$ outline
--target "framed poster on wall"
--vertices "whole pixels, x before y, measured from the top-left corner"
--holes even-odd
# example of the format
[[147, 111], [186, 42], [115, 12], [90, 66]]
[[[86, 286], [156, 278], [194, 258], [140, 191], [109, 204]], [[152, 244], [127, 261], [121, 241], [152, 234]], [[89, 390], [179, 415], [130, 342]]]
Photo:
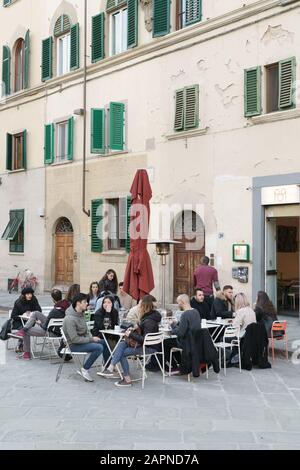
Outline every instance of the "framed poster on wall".
[[233, 244], [232, 255], [232, 257], [233, 261], [238, 262], [249, 262], [250, 260], [250, 246], [247, 244]]

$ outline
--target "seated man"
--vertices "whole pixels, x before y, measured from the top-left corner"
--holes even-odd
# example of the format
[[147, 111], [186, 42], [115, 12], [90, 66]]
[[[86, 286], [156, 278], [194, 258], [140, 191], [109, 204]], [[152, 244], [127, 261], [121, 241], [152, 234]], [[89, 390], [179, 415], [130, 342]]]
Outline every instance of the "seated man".
[[92, 336], [88, 329], [84, 314], [87, 309], [87, 295], [80, 293], [74, 297], [71, 305], [66, 312], [66, 316], [63, 323], [63, 330], [72, 352], [82, 352], [91, 353], [81, 369], [77, 371], [85, 380], [92, 382], [93, 380], [88, 371], [97, 359], [103, 352], [104, 347], [101, 342], [100, 338]]
[[225, 285], [222, 291], [218, 292], [215, 299], [214, 299], [211, 311], [211, 319], [215, 319], [220, 316], [222, 319], [227, 318], [232, 318], [234, 310], [233, 297], [233, 287], [229, 285]]
[[191, 308], [189, 297], [185, 294], [181, 294], [177, 299], [178, 306], [183, 312], [180, 320], [179, 325], [172, 324], [172, 333], [177, 335], [178, 346], [183, 349], [180, 367], [180, 373], [185, 374], [192, 372], [195, 377], [199, 376], [200, 363], [212, 363], [215, 373], [219, 372], [218, 356], [209, 333], [207, 329], [201, 330], [201, 320], [198, 311]]
[[[51, 293], [52, 300], [55, 304], [53, 310], [51, 310], [48, 316], [44, 315], [40, 311], [36, 311], [31, 313], [28, 320], [23, 328], [16, 333], [11, 335], [12, 336], [23, 340], [23, 348], [24, 354], [20, 357], [23, 359], [30, 359], [30, 337], [33, 336], [38, 337], [42, 337], [46, 335], [48, 327], [49, 321], [53, 318], [57, 319], [64, 318], [65, 314], [65, 309], [70, 305], [66, 300], [62, 300], [62, 292], [57, 289], [53, 289]], [[61, 336], [59, 328], [53, 328], [51, 332], [54, 336]]]
[[195, 289], [195, 294], [190, 303], [191, 307], [195, 309], [199, 312], [200, 318], [203, 319], [209, 320], [211, 318], [210, 315], [210, 308], [208, 304], [205, 300], [205, 298], [203, 290], [199, 288]]

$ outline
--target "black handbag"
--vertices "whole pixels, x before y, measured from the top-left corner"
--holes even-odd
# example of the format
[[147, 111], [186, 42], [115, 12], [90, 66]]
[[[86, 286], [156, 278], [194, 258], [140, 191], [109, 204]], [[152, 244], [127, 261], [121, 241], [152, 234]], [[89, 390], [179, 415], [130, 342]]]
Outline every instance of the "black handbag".
[[9, 338], [8, 334], [11, 333], [12, 320], [10, 319], [8, 319], [3, 325], [1, 329], [0, 335], [0, 339], [4, 341], [9, 339]]

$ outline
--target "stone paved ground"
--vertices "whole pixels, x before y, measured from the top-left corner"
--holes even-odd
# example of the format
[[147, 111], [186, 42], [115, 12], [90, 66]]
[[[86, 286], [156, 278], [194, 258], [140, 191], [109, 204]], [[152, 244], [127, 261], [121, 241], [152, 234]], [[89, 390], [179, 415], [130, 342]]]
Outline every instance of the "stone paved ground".
[[[114, 386], [113, 381], [96, 376], [96, 369], [92, 369], [95, 383], [85, 383], [75, 371], [71, 363], [65, 365], [59, 383], [54, 383], [58, 365], [44, 360], [21, 361], [17, 359], [14, 352], [5, 350], [5, 343], [0, 342], [0, 449], [179, 449], [300, 449], [300, 366], [278, 358], [272, 370], [255, 370], [251, 372], [229, 369], [225, 378], [223, 372], [217, 376], [211, 371], [207, 381], [203, 376], [188, 383], [185, 377], [171, 377], [164, 386], [158, 373], [150, 373], [144, 391], [138, 382], [130, 389], [121, 390]], [[290, 339], [300, 339], [299, 321], [290, 321]], [[8, 307], [12, 297], [0, 295], [0, 305]], [[49, 295], [41, 298], [41, 305], [50, 305]], [[0, 325], [7, 318], [6, 312], [0, 316]]]
[[14, 351], [8, 351], [4, 362], [5, 343], [0, 342], [0, 358], [4, 364], [0, 365], [0, 449], [214, 449], [300, 449], [300, 366], [278, 359], [271, 370], [255, 370], [251, 372], [229, 369], [225, 378], [223, 372], [217, 376], [211, 370], [207, 381], [203, 376], [188, 383], [185, 377], [171, 377], [164, 386], [158, 373], [150, 373], [143, 391], [139, 382], [130, 389], [120, 389], [114, 386], [113, 381], [96, 376], [96, 369], [91, 370], [96, 382], [87, 384], [75, 372], [70, 362], [65, 365], [59, 383], [54, 383], [58, 365], [42, 360], [21, 361], [17, 359]]

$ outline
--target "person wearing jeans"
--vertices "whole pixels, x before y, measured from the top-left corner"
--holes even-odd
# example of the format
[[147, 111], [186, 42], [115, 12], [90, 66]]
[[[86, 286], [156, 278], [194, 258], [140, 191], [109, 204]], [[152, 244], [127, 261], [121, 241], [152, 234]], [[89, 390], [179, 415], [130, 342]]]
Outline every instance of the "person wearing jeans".
[[100, 338], [92, 336], [88, 329], [84, 316], [84, 314], [87, 308], [87, 295], [80, 293], [74, 297], [71, 305], [66, 312], [66, 316], [63, 323], [63, 330], [72, 352], [85, 352], [91, 354], [88, 358], [81, 369], [77, 371], [85, 380], [92, 382], [93, 380], [89, 373], [91, 367], [97, 359], [103, 352], [104, 348]]
[[[159, 324], [161, 320], [161, 314], [154, 309], [153, 300], [153, 296], [147, 294], [142, 300], [140, 306], [140, 316], [139, 331], [137, 331], [131, 327], [126, 330], [125, 335], [126, 340], [121, 341], [114, 352], [110, 365], [107, 369], [101, 372], [97, 372], [98, 375], [110, 378], [115, 378], [115, 367], [120, 361], [123, 371], [123, 380], [116, 382], [115, 385], [119, 387], [125, 386], [127, 387], [132, 385], [131, 379], [129, 373], [129, 365], [126, 357], [143, 354], [143, 345], [145, 338], [148, 333], [157, 333], [159, 330]], [[151, 354], [157, 352], [157, 350], [153, 348], [146, 348], [146, 354]], [[128, 344], [130, 339], [131, 340], [136, 343], [136, 347], [132, 347]]]

